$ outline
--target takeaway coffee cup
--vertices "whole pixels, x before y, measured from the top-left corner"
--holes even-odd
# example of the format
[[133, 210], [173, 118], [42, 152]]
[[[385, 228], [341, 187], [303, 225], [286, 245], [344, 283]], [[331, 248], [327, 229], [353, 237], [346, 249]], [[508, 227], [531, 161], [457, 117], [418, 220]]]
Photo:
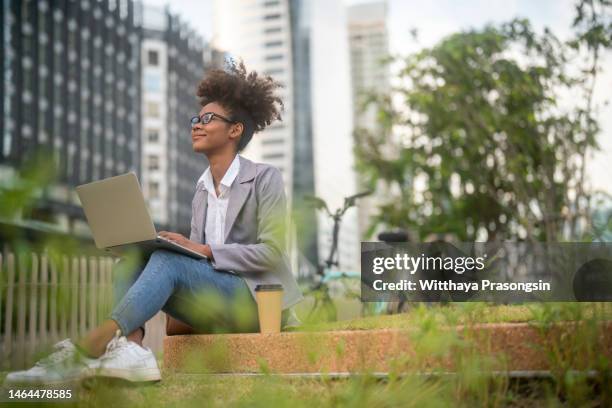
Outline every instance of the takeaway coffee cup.
[[259, 323], [261, 333], [279, 333], [281, 328], [282, 301], [283, 293], [283, 287], [279, 284], [265, 284], [261, 285], [257, 285], [255, 289], [258, 309]]

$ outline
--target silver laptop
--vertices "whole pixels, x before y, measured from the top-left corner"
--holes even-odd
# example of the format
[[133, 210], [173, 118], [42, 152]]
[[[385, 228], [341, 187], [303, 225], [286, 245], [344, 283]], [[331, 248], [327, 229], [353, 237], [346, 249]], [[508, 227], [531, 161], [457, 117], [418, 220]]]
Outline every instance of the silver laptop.
[[148, 252], [161, 248], [172, 250], [199, 259], [206, 259], [206, 256], [178, 244], [158, 235], [148, 210], [135, 172], [125, 174], [77, 186], [76, 189], [97, 247], [115, 252], [113, 249], [123, 249], [130, 246], [136, 246]]

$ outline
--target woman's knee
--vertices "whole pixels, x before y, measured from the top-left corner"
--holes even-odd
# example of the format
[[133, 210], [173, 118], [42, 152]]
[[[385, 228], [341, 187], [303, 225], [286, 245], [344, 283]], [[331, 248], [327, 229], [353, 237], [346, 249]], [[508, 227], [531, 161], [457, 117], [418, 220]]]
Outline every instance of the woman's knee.
[[149, 262], [152, 260], [166, 260], [174, 258], [178, 256], [176, 252], [165, 249], [158, 249], [151, 253]]
[[151, 256], [150, 261], [157, 262], [169, 263], [185, 265], [189, 270], [196, 269], [200, 271], [199, 273], [206, 273], [204, 271], [212, 272], [214, 269], [211, 264], [207, 261], [201, 260], [197, 260], [188, 256], [170, 250], [162, 249], [158, 249], [153, 252]]
[[150, 257], [145, 270], [149, 274], [162, 274], [167, 277], [168, 277], [181, 270], [180, 264], [181, 260], [181, 255], [175, 252], [163, 249], [158, 249], [153, 252]]
[[166, 263], [171, 262], [176, 255], [177, 254], [169, 250], [161, 249], [156, 249], [150, 256], [147, 266], [162, 264]]

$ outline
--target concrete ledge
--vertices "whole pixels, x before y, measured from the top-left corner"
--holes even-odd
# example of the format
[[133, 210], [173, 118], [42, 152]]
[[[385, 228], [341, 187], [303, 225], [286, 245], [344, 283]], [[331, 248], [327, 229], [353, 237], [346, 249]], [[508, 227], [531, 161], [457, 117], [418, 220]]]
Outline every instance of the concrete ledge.
[[551, 361], [562, 361], [575, 369], [591, 369], [595, 359], [602, 355], [612, 358], [612, 320], [595, 325], [583, 323], [564, 323], [542, 330], [525, 323], [505, 324], [486, 324], [430, 330], [419, 328], [412, 330], [392, 329], [315, 332], [288, 332], [270, 335], [254, 334], [195, 335], [172, 336], [164, 338], [164, 370], [185, 373], [257, 373], [261, 372], [280, 373], [351, 373], [367, 371], [371, 372], [456, 371], [468, 364], [478, 363], [478, 369], [493, 371], [545, 371], [551, 369]]

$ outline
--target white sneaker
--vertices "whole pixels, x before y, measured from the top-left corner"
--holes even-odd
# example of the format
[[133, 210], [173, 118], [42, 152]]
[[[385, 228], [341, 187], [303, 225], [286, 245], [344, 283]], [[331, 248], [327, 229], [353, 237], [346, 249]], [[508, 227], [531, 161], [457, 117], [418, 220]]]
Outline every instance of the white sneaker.
[[105, 353], [100, 358], [100, 364], [96, 371], [97, 376], [117, 378], [135, 382], [156, 381], [160, 380], [161, 376], [156, 359], [152, 351], [148, 348], [144, 348], [120, 335], [120, 331], [118, 329], [115, 336], [108, 344]]
[[27, 370], [12, 372], [7, 375], [4, 384], [19, 383], [60, 383], [65, 382], [78, 381], [89, 376], [93, 375], [92, 370], [96, 369], [99, 363], [98, 359], [92, 359], [85, 356], [77, 350], [75, 346], [70, 339], [64, 339], [54, 345], [55, 352], [37, 362], [33, 367]]

